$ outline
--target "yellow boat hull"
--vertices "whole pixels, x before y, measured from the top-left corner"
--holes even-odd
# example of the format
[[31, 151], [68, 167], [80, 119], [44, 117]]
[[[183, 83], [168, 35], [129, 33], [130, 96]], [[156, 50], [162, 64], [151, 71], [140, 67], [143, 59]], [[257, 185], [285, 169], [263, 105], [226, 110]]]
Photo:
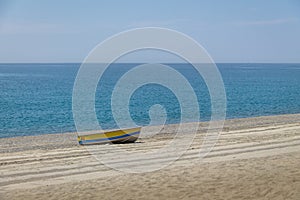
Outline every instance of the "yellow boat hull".
[[136, 141], [137, 140], [140, 133], [141, 128], [139, 127], [137, 128], [124, 129], [120, 130], [105, 131], [102, 133], [97, 133], [93, 134], [83, 135], [78, 136], [78, 141], [80, 145], [97, 144], [117, 143], [132, 143]]

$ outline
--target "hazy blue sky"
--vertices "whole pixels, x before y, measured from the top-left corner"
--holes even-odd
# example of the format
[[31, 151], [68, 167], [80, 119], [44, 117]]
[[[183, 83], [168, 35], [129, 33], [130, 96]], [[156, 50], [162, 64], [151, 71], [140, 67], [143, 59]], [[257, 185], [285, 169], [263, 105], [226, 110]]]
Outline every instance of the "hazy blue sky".
[[[294, 0], [272, 0], [266, 1], [260, 0], [244, 1], [218, 0], [204, 1], [148, 0], [118, 0], [95, 1], [73, 0], [48, 0], [42, 1], [34, 0], [0, 0], [0, 62], [82, 62], [92, 48], [100, 42], [112, 35], [128, 29], [149, 26], [165, 27], [177, 30], [190, 36], [203, 45], [216, 62], [300, 62], [300, 1]], [[137, 55], [134, 61], [138, 62], [141, 58]], [[162, 55], [162, 62], [167, 61]]]

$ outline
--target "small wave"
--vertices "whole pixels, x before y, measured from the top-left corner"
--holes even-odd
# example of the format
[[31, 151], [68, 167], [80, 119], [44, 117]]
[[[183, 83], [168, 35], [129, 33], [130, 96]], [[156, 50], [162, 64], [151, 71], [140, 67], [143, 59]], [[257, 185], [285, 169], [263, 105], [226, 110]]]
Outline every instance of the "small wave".
[[44, 74], [27, 74], [21, 73], [23, 74], [19, 73], [0, 73], [0, 77], [50, 77], [50, 75]]
[[24, 77], [28, 76], [28, 74], [24, 74], [12, 73], [0, 73], [0, 77]]

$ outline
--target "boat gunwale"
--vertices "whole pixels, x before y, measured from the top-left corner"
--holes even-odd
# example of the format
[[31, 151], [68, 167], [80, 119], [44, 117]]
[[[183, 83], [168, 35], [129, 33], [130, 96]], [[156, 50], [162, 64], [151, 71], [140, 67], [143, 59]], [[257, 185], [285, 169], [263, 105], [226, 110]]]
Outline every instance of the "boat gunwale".
[[[79, 137], [84, 136], [100, 135], [110, 133], [121, 131], [125, 132], [123, 133], [128, 133], [124, 131], [126, 131], [135, 130], [133, 129], [138, 129], [140, 131], [142, 127], [134, 127], [134, 128], [118, 129], [101, 130], [90, 131], [82, 132], [77, 132], [77, 136]], [[82, 135], [80, 134], [83, 133]]]

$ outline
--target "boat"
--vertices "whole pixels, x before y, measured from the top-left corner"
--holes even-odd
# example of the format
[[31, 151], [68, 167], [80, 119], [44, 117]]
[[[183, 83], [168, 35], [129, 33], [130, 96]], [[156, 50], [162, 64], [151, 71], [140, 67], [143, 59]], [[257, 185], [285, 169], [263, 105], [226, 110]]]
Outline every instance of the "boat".
[[136, 128], [120, 129], [115, 130], [103, 131], [100, 133], [78, 135], [78, 143], [81, 145], [98, 144], [102, 144], [115, 143], [113, 144], [120, 143], [134, 143], [138, 138], [141, 130], [141, 126]]

